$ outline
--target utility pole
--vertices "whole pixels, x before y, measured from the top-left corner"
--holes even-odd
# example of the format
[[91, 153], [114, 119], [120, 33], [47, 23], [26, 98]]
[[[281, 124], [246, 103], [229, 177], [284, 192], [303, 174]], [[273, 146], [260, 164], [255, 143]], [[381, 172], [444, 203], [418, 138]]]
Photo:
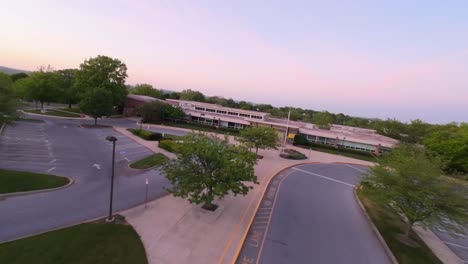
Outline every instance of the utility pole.
[[112, 169], [111, 180], [110, 197], [109, 214], [107, 219], [106, 220], [107, 222], [111, 222], [115, 220], [114, 219], [112, 216], [113, 197], [113, 191], [114, 177], [114, 173], [115, 155], [115, 147], [117, 139], [116, 137], [112, 136], [107, 136], [106, 139], [107, 140], [111, 142], [112, 142], [113, 146], [112, 155]]

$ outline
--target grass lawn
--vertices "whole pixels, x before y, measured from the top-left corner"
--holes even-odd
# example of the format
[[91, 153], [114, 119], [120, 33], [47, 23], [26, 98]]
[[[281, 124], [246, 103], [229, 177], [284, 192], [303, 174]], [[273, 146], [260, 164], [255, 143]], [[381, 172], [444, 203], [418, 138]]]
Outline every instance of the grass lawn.
[[131, 168], [140, 169], [146, 169], [154, 167], [160, 166], [165, 163], [168, 159], [166, 156], [160, 153], [159, 153], [152, 155], [137, 161], [133, 162], [130, 166]]
[[52, 188], [63, 186], [69, 183], [69, 179], [64, 177], [57, 176], [44, 174], [39, 174], [27, 172], [15, 171], [4, 170], [0, 169], [0, 193], [9, 193], [16, 192], [29, 191]]
[[32, 118], [26, 118], [20, 117], [15, 120], [17, 121], [32, 122], [44, 122], [44, 120]]
[[11, 264], [28, 264], [32, 263], [37, 264], [63, 263], [72, 264], [122, 264], [126, 263], [137, 264], [147, 264], [147, 259], [143, 245], [138, 235], [130, 225], [117, 223], [87, 223], [26, 238], [6, 243], [0, 244], [0, 263]]
[[395, 256], [401, 264], [419, 264], [442, 263], [419, 238], [413, 231], [411, 234], [411, 238], [419, 244], [419, 247], [410, 247], [400, 242], [396, 237], [396, 235], [404, 233], [405, 227], [405, 223], [402, 218], [387, 205], [377, 201], [374, 197], [359, 191], [358, 190], [358, 195], [375, 225], [376, 225], [387, 244]]
[[72, 112], [77, 114], [81, 114], [81, 112], [80, 108], [76, 107], [71, 107], [73, 108], [62, 108], [57, 110], [59, 110], [68, 112]]
[[82, 117], [78, 114], [70, 113], [54, 110], [48, 110], [44, 113], [40, 113], [42, 112], [39, 110], [25, 110], [25, 112], [37, 114], [47, 115], [51, 116], [68, 117]]

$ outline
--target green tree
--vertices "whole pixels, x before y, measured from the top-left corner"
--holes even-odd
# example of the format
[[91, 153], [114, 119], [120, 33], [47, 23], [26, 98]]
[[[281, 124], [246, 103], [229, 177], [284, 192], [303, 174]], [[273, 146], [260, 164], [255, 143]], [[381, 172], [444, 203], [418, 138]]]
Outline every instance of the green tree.
[[427, 135], [423, 142], [429, 152], [438, 155], [443, 162], [445, 172], [453, 174], [464, 173], [468, 173], [468, 124], [462, 124], [460, 125], [452, 124], [435, 127], [431, 133]]
[[248, 182], [258, 183], [257, 178], [254, 173], [254, 165], [256, 161], [255, 155], [242, 146], [229, 145], [226, 137], [223, 141], [214, 136], [210, 136], [200, 133], [192, 133], [185, 136], [177, 154], [177, 158], [168, 162], [163, 166], [163, 170], [172, 184], [172, 187], [167, 190], [175, 196], [188, 199], [189, 202], [197, 204], [204, 203], [204, 208], [213, 208], [213, 200], [217, 197], [221, 198], [229, 193], [245, 195], [254, 187], [245, 185]]
[[0, 72], [0, 126], [5, 123], [12, 121], [17, 115], [17, 108], [19, 104], [13, 89], [13, 83], [11, 79], [7, 74]]
[[[428, 157], [423, 149], [410, 145], [401, 145], [388, 154], [382, 156], [378, 161], [378, 165], [371, 168], [370, 172], [363, 181], [363, 191], [371, 193], [386, 203], [391, 205], [398, 213], [405, 216], [407, 223], [406, 236], [408, 236], [412, 226], [416, 222], [420, 222], [426, 226], [441, 225], [449, 229], [457, 229], [458, 224], [465, 224], [468, 218], [468, 204], [466, 187], [454, 184], [441, 177], [441, 172], [439, 167], [439, 163], [436, 159]], [[447, 217], [451, 221], [444, 221]]]
[[164, 107], [164, 119], [179, 120], [183, 119], [185, 116], [185, 112], [179, 107], [168, 104], [165, 104]]
[[325, 129], [329, 129], [331, 124], [335, 123], [334, 122], [334, 116], [330, 113], [326, 111], [321, 111], [323, 112], [315, 112], [313, 115], [313, 122], [319, 127]]
[[198, 91], [194, 91], [190, 89], [186, 90], [183, 90], [179, 95], [181, 100], [196, 101], [201, 102], [205, 102], [205, 97], [202, 93]]
[[142, 117], [142, 122], [151, 123], [159, 123], [164, 120], [165, 116], [165, 110], [167, 106], [167, 104], [160, 101], [153, 101], [153, 102], [145, 104], [137, 109], [138, 114]]
[[42, 111], [44, 102], [55, 102], [59, 101], [62, 96], [62, 91], [60, 88], [60, 78], [58, 74], [54, 72], [52, 68], [48, 67], [42, 67], [37, 71], [32, 73], [30, 77], [21, 79], [17, 81], [18, 89], [23, 97], [29, 100], [34, 100], [40, 102]]
[[12, 81], [15, 82], [20, 79], [26, 78], [30, 76], [29, 75], [23, 72], [18, 73], [12, 74], [10, 76]]
[[139, 84], [135, 86], [131, 91], [132, 94], [149, 96], [152, 97], [160, 99], [164, 99], [164, 95], [162, 91], [157, 89], [153, 88], [153, 86], [149, 84]]
[[68, 108], [71, 108], [71, 105], [76, 103], [80, 100], [79, 99], [77, 95], [76, 89], [73, 89], [74, 81], [75, 83], [76, 75], [78, 70], [76, 69], [65, 69], [61, 70], [58, 70], [57, 73], [59, 75], [60, 79], [60, 88], [62, 89], [62, 93], [64, 102], [68, 104]]
[[80, 104], [80, 109], [86, 114], [94, 118], [95, 122], [94, 124], [97, 125], [97, 119], [103, 116], [110, 116], [113, 111], [113, 105], [112, 96], [111, 92], [103, 88], [98, 87], [93, 89], [88, 89], [82, 97]]
[[277, 132], [274, 128], [266, 127], [251, 127], [240, 130], [240, 136], [236, 139], [250, 149], [255, 147], [255, 153], [258, 154], [258, 148], [265, 149], [277, 149], [279, 144], [279, 136]]
[[125, 81], [127, 77], [127, 68], [125, 64], [119, 60], [100, 55], [96, 57], [86, 60], [80, 65], [80, 69], [76, 74], [76, 79], [74, 84], [74, 88], [80, 98], [84, 96], [88, 90], [92, 90], [98, 87], [109, 91], [112, 99], [112, 105], [121, 107], [128, 92], [125, 85]]

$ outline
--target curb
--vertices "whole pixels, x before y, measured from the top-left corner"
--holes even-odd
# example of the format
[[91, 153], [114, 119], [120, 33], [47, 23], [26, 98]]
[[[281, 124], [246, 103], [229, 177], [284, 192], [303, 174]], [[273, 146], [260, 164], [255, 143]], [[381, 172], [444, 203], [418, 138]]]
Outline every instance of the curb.
[[417, 223], [411, 227], [416, 234], [426, 245], [432, 252], [442, 263], [451, 264], [461, 264], [466, 263], [458, 256], [429, 228], [425, 228]]
[[[100, 216], [90, 219], [82, 221], [77, 223], [71, 224], [65, 226], [54, 228], [49, 230], [36, 233], [17, 238], [4, 241], [0, 242], [0, 245], [6, 243], [22, 239], [31, 237], [36, 236], [50, 232], [59, 230], [75, 226], [82, 224], [93, 222], [107, 217], [107, 214]], [[140, 206], [144, 204], [144, 202], [140, 203], [139, 203], [132, 207], [114, 212], [113, 212], [112, 216], [119, 215], [126, 217], [122, 214], [124, 213], [130, 209]], [[160, 197], [147, 201], [150, 202], [159, 199], [165, 196], [169, 195], [169, 193], [166, 193]], [[147, 259], [149, 259], [145, 246], [143, 245]], [[137, 233], [140, 240], [142, 242], [141, 238], [137, 231], [135, 230], [136, 234]], [[128, 222], [129, 225], [134, 229], [133, 225], [132, 225]]]
[[0, 199], [5, 199], [10, 197], [27, 195], [41, 193], [54, 191], [66, 188], [74, 184], [74, 180], [68, 177], [64, 176], [59, 176], [62, 177], [67, 178], [69, 181], [69, 183], [63, 186], [58, 187], [31, 191], [18, 192], [10, 193], [0, 194]]
[[23, 114], [36, 116], [47, 117], [62, 119], [80, 120], [93, 120], [92, 118], [85, 116], [87, 117], [64, 117], [48, 115], [38, 114], [34, 113], [26, 112], [22, 110], [20, 111], [24, 113]]
[[[286, 170], [296, 166], [311, 164], [320, 164], [320, 162], [303, 162], [305, 163], [300, 163], [286, 166], [277, 171], [277, 172], [268, 178], [265, 185], [265, 188], [263, 189], [258, 202], [248, 223], [246, 230], [242, 236], [241, 240], [236, 250], [232, 260], [231, 263], [235, 264], [239, 256], [246, 239], [249, 231], [251, 227], [259, 208], [267, 190], [269, 185], [274, 178], [281, 173]], [[221, 256], [221, 260], [220, 258], [217, 263], [222, 263], [223, 259], [224, 261], [224, 256]]]
[[357, 195], [357, 189], [355, 188], [353, 192], [354, 194], [355, 199], [358, 203], [366, 219], [370, 225], [372, 229], [381, 243], [383, 245], [386, 252], [390, 258], [392, 262], [392, 263], [397, 264], [399, 263], [393, 253], [390, 249], [385, 241], [377, 228], [368, 214], [365, 208]]
[[3, 123], [1, 127], [0, 128], [0, 136], [1, 136], [6, 125], [6, 123]]

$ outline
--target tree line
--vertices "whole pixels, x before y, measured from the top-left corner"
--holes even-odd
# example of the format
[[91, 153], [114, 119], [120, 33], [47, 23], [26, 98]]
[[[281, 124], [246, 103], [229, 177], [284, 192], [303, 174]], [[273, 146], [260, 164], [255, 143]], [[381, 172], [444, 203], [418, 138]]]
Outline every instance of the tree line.
[[[427, 151], [440, 157], [442, 161], [444, 172], [452, 174], [468, 174], [468, 161], [464, 158], [468, 156], [468, 124], [451, 123], [442, 125], [430, 124], [419, 119], [415, 119], [407, 124], [396, 119], [386, 119], [354, 117], [340, 113], [336, 114], [325, 111], [320, 111], [291, 107], [275, 107], [269, 104], [256, 104], [244, 101], [236, 101], [231, 98], [227, 99], [219, 96], [206, 96], [200, 92], [189, 89], [178, 92], [166, 92], [147, 84], [140, 84], [133, 87], [126, 85], [127, 67], [122, 61], [105, 56], [98, 56], [84, 61], [78, 69], [69, 69], [55, 70], [50, 67], [42, 67], [30, 74], [21, 73], [9, 75], [0, 73], [0, 123], [5, 122], [15, 117], [20, 98], [26, 100], [39, 102], [42, 110], [44, 103], [50, 102], [61, 102], [69, 105], [78, 104], [83, 112], [93, 117], [96, 121], [100, 117], [122, 112], [124, 99], [128, 93], [144, 95], [164, 100], [169, 98], [218, 104], [222, 106], [270, 113], [273, 117], [286, 118], [290, 112], [290, 120], [311, 122], [326, 130], [331, 124], [335, 124], [374, 129], [380, 134], [394, 138], [406, 143], [421, 144], [425, 146]], [[167, 118], [180, 119], [183, 115], [182, 111], [168, 107], [159, 107], [155, 104], [141, 109], [140, 114], [147, 120], [155, 119], [160, 120]]]

